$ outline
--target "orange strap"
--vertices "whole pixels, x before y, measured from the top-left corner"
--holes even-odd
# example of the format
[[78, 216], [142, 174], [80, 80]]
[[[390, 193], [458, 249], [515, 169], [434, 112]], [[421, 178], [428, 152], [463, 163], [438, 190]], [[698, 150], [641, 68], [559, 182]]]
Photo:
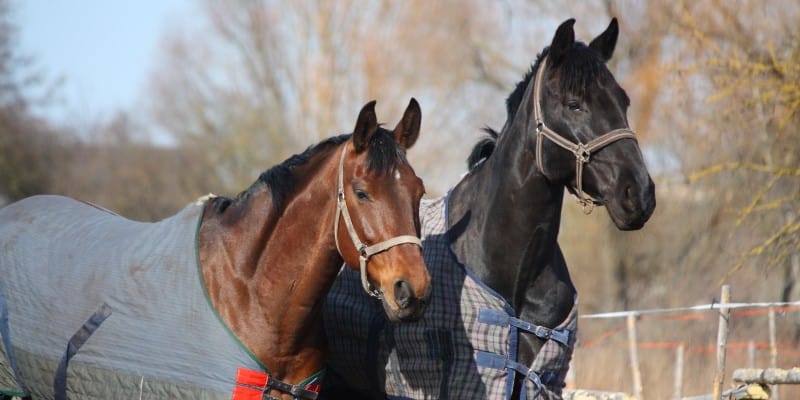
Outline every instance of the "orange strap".
[[268, 373], [240, 368], [237, 370], [236, 383], [233, 391], [232, 400], [258, 400], [271, 399], [268, 393], [273, 389], [287, 393], [292, 394], [295, 399], [316, 399], [320, 388], [320, 379], [314, 379], [303, 387], [296, 385], [292, 385], [273, 379]]

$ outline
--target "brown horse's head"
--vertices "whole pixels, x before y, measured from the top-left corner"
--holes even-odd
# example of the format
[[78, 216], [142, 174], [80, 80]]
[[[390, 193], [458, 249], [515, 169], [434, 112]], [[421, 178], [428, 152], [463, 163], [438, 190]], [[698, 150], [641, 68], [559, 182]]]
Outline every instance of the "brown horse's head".
[[394, 321], [419, 319], [430, 297], [430, 277], [424, 262], [419, 239], [420, 232], [419, 209], [420, 200], [424, 192], [424, 185], [405, 158], [405, 150], [413, 146], [418, 137], [421, 120], [421, 113], [418, 103], [412, 98], [401, 120], [392, 132], [378, 125], [373, 101], [364, 106], [359, 115], [352, 137], [352, 143], [346, 143], [340, 163], [339, 204], [336, 232], [339, 250], [347, 266], [361, 271], [365, 291], [381, 299], [388, 317]]

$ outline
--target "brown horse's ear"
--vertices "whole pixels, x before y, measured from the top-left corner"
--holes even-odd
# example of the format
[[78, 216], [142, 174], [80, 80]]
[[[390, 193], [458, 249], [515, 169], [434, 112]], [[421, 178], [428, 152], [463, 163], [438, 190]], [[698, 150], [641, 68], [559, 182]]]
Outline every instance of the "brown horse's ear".
[[418, 138], [421, 124], [421, 110], [417, 101], [412, 97], [408, 106], [401, 120], [395, 128], [394, 131], [395, 140], [399, 147], [403, 149], [408, 149], [412, 147]]
[[574, 47], [575, 38], [573, 26], [575, 22], [574, 17], [565, 21], [558, 27], [550, 46], [549, 57], [552, 63], [551, 65], [555, 65], [559, 63], [565, 54]]
[[356, 152], [359, 153], [366, 149], [370, 140], [376, 131], [378, 126], [377, 119], [375, 112], [375, 107], [376, 101], [374, 100], [366, 104], [360, 111], [352, 136], [353, 141]]
[[611, 22], [605, 31], [597, 37], [591, 41], [589, 47], [593, 49], [599, 53], [603, 61], [606, 62], [612, 57], [619, 33], [618, 23], [616, 18], [612, 18]]

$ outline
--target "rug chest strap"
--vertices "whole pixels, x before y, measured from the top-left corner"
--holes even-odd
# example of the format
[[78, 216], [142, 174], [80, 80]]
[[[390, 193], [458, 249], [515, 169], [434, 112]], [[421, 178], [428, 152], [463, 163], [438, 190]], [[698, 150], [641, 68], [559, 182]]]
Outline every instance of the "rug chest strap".
[[481, 309], [479, 313], [479, 322], [499, 326], [512, 326], [525, 331], [532, 333], [538, 337], [545, 340], [553, 340], [564, 346], [569, 346], [572, 333], [569, 329], [555, 329], [533, 324], [528, 322], [511, 316], [502, 311], [490, 309]]
[[512, 360], [504, 356], [484, 351], [476, 351], [476, 364], [482, 367], [503, 370], [513, 370], [522, 374], [528, 380], [532, 382], [534, 387], [534, 393], [528, 395], [526, 385], [522, 385], [520, 399], [535, 399], [541, 393], [543, 386], [538, 374], [535, 371], [520, 363]]

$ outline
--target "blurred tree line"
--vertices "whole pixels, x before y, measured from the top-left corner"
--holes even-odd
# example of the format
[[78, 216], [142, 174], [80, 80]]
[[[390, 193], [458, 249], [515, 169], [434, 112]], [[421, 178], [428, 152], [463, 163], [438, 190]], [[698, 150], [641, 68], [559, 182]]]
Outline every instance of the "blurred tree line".
[[[189, 28], [166, 32], [142, 110], [121, 110], [106, 120], [80, 126], [55, 126], [30, 111], [31, 102], [48, 100], [26, 98], [26, 87], [47, 83], [14, 45], [14, 24], [7, 0], [0, 0], [0, 192], [8, 202], [39, 193], [60, 193], [95, 202], [133, 219], [154, 220], [170, 215], [195, 198], [209, 192], [232, 195], [247, 187], [263, 170], [323, 138], [351, 131], [358, 108], [376, 98], [380, 122], [394, 123], [412, 95], [421, 101], [424, 133], [408, 157], [428, 187], [429, 197], [444, 194], [466, 169], [465, 157], [486, 124], [500, 129], [505, 119], [505, 99], [563, 20], [575, 16], [577, 39], [587, 41], [603, 30], [612, 16], [620, 18], [621, 37], [609, 67], [631, 98], [630, 124], [637, 132], [657, 187], [658, 206], [652, 219], [641, 232], [618, 232], [601, 209], [586, 217], [568, 200], [560, 240], [579, 290], [582, 312], [677, 306], [708, 302], [718, 294], [721, 283], [731, 283], [736, 301], [800, 300], [800, 43], [800, 3], [789, 0], [724, 2], [599, 0], [563, 5], [534, 0], [490, 3], [477, 0], [419, 1], [202, 1], [200, 19]], [[798, 338], [800, 321], [781, 325], [784, 336]], [[159, 135], [172, 145], [155, 145], [143, 138]]]
[[57, 126], [34, 112], [34, 106], [52, 101], [58, 89], [58, 82], [50, 82], [32, 58], [22, 55], [17, 47], [17, 32], [13, 17], [12, 3], [7, 0], [0, 1], [0, 205], [37, 194], [48, 193], [62, 194], [94, 202], [134, 219], [152, 220], [162, 218], [174, 212], [209, 181], [196, 168], [195, 156], [181, 145], [174, 148], [161, 148], [135, 140], [141, 127], [131, 115], [122, 111], [105, 121], [92, 123], [88, 126]]

